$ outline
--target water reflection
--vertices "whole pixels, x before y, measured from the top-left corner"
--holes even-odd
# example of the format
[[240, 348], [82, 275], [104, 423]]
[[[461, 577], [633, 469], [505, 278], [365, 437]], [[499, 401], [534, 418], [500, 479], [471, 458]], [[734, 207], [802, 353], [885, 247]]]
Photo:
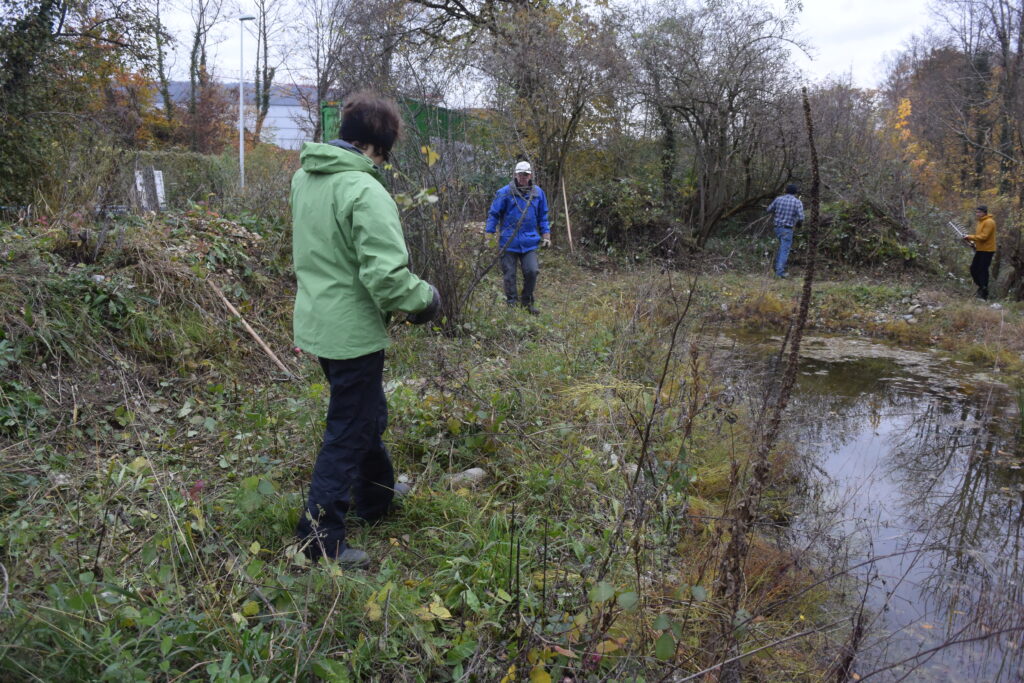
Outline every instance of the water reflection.
[[855, 666], [859, 675], [877, 680], [960, 681], [969, 676], [982, 681], [1024, 681], [1021, 663], [1024, 617], [1024, 488], [1016, 402], [1007, 387], [983, 383], [936, 355], [912, 353], [857, 341], [811, 339], [802, 363], [800, 379], [790, 410], [790, 437], [819, 475], [817, 493], [800, 526], [808, 533], [823, 530], [846, 539], [854, 555], [846, 560], [851, 567], [869, 558], [874, 560], [856, 575], [868, 584], [865, 600], [871, 618], [870, 631]]

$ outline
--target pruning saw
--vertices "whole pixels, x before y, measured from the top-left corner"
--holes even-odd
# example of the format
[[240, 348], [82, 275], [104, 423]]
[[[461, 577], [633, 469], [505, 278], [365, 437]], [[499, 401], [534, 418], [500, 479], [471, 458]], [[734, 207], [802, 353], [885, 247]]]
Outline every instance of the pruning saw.
[[[961, 240], [965, 240], [966, 236], [967, 236], [963, 229], [951, 220], [947, 223], [956, 233]], [[974, 248], [974, 243], [969, 243], [972, 248]]]

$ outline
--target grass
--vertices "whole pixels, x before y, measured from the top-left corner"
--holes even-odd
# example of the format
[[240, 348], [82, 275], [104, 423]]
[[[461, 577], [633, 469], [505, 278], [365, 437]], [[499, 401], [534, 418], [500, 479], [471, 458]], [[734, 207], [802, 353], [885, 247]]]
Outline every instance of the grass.
[[[998, 370], [1007, 383], [1016, 384], [1024, 379], [1024, 322], [1022, 303], [1007, 300], [979, 301], [966, 292], [952, 290], [943, 282], [920, 272], [895, 276], [848, 273], [839, 278], [831, 277], [816, 284], [809, 330], [818, 334], [842, 334], [868, 337], [910, 348], [939, 349], [951, 358]], [[766, 331], [781, 334], [787, 326], [802, 284], [798, 277], [781, 283], [760, 274], [731, 273], [725, 276], [704, 280], [707, 291], [703, 310], [722, 324], [759, 333]], [[906, 319], [914, 305], [921, 307], [910, 323]]]
[[[189, 212], [127, 225], [123, 245], [90, 264], [57, 233], [23, 227], [2, 232], [4, 337], [0, 342], [0, 560], [9, 578], [0, 625], [0, 674], [13, 679], [270, 681], [302, 679], [349, 680], [648, 680], [701, 669], [715, 662], [717, 622], [731, 618], [751, 650], [826, 620], [827, 589], [775, 542], [771, 528], [787, 523], [787, 497], [800, 479], [783, 451], [776, 456], [762, 537], [753, 542], [744, 614], [723, 614], [710, 590], [723, 538], [721, 519], [740, 486], [755, 415], [716, 378], [708, 332], [726, 326], [779, 331], [787, 322], [800, 282], [777, 283], [759, 274], [723, 273], [700, 278], [676, 348], [668, 347], [693, 283], [688, 275], [591, 259], [585, 267], [555, 254], [544, 255], [537, 318], [500, 305], [497, 276], [489, 276], [457, 335], [397, 325], [386, 369], [391, 425], [386, 437], [398, 470], [415, 484], [400, 513], [374, 528], [355, 528], [351, 539], [375, 560], [367, 573], [308, 563], [295, 549], [292, 534], [321, 434], [326, 389], [315, 361], [289, 356], [291, 284], [285, 238], [269, 227], [261, 234], [198, 206]], [[1018, 373], [1021, 332], [1016, 304], [994, 310], [898, 282], [835, 280], [817, 291], [814, 328], [952, 348], [965, 357]], [[761, 680], [814, 680], [842, 638], [826, 630], [753, 655], [744, 666]], [[205, 280], [213, 279], [299, 377], [288, 382], [213, 295]], [[912, 326], [895, 319], [905, 297], [936, 298], [943, 313]], [[489, 482], [475, 488], [452, 485], [450, 475], [471, 467], [487, 469]]]

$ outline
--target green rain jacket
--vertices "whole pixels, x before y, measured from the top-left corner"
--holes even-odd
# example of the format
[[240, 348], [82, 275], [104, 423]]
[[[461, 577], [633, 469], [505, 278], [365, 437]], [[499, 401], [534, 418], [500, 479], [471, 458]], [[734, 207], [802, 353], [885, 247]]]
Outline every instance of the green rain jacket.
[[290, 196], [293, 220], [293, 262], [297, 280], [293, 327], [295, 346], [320, 357], [338, 360], [354, 358], [385, 349], [389, 344], [386, 326], [389, 311], [419, 312], [432, 303], [432, 288], [408, 269], [409, 260], [397, 207], [372, 161], [354, 148], [347, 149], [328, 144], [304, 143], [300, 156], [301, 168], [293, 177]]

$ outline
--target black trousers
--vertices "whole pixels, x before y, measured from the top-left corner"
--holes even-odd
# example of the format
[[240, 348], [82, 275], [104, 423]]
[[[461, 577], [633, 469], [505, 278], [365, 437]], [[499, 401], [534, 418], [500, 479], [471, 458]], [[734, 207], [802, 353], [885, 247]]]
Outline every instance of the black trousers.
[[313, 560], [321, 555], [336, 557], [345, 549], [345, 515], [354, 507], [357, 515], [372, 522], [387, 512], [394, 495], [394, 472], [390, 457], [382, 439], [388, 420], [387, 406], [382, 383], [384, 354], [382, 350], [358, 358], [342, 360], [320, 358], [320, 364], [330, 385], [330, 395], [323, 442], [315, 463], [306, 503], [295, 532], [302, 539], [310, 539], [305, 551]]
[[970, 267], [970, 273], [973, 280], [979, 289], [979, 294], [986, 298], [988, 297], [989, 277], [989, 269], [995, 253], [991, 251], [976, 251]]

